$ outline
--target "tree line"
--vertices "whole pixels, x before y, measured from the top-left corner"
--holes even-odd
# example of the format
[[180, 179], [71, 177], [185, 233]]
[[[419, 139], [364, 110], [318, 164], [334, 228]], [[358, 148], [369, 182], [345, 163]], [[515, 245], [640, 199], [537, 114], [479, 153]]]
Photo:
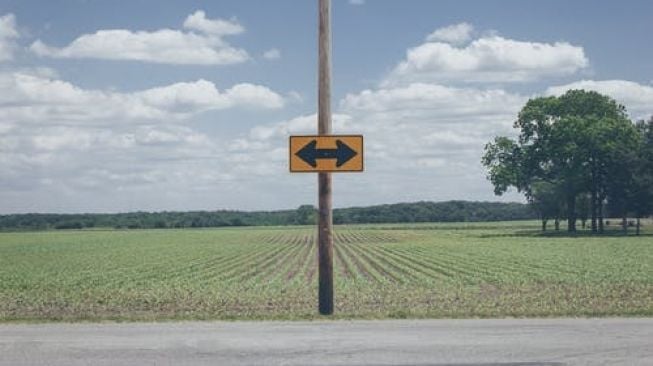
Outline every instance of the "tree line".
[[628, 227], [628, 217], [635, 217], [637, 230], [639, 235], [640, 218], [653, 214], [653, 117], [647, 121], [632, 122], [627, 116], [626, 108], [611, 98], [592, 91], [570, 90], [561, 96], [540, 97], [529, 100], [519, 113], [514, 126], [519, 131], [516, 138], [501, 136], [486, 145], [482, 163], [488, 168], [488, 179], [493, 183], [495, 194], [500, 195], [513, 187], [524, 194], [541, 219], [543, 232], [547, 229], [547, 222], [553, 219], [557, 230], [560, 220], [567, 219], [567, 230], [574, 233], [577, 229], [577, 220], [585, 229], [588, 221], [591, 232], [604, 233], [606, 210], [613, 216], [620, 217], [622, 229], [626, 231]]
[[[109, 214], [22, 214], [0, 215], [0, 230], [38, 230], [61, 229], [110, 228], [122, 229], [191, 228], [239, 226], [263, 226], [308, 225], [316, 223], [316, 208], [311, 205], [304, 205], [294, 210], [262, 211], [253, 212], [220, 210], [215, 211], [167, 212], [140, 212]], [[501, 221], [535, 219], [537, 214], [526, 204], [516, 203], [449, 201], [447, 202], [426, 202], [404, 203], [336, 209], [333, 213], [334, 224], [387, 223]]]

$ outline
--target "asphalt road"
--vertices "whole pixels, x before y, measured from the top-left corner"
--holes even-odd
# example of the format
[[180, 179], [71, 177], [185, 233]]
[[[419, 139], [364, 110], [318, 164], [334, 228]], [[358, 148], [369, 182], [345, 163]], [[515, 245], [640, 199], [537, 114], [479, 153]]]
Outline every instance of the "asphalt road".
[[508, 320], [432, 320], [301, 322], [212, 322], [93, 324], [0, 325], [0, 365], [113, 365], [329, 365], [512, 366], [595, 365], [653, 365], [653, 319], [538, 319]]

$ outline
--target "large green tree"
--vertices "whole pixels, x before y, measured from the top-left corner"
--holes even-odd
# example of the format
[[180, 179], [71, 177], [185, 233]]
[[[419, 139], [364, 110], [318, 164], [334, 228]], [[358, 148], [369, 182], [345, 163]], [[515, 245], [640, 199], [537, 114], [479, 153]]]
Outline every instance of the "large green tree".
[[628, 210], [634, 214], [637, 220], [637, 236], [640, 232], [640, 218], [653, 214], [653, 116], [647, 122], [641, 121], [636, 125], [640, 140], [640, 144], [636, 154], [634, 174], [632, 178], [627, 204]]
[[482, 162], [488, 169], [488, 177], [495, 187], [495, 194], [501, 194], [511, 187], [525, 193], [530, 202], [537, 201], [535, 184], [549, 183], [548, 192], [555, 187], [557, 201], [563, 200], [567, 221], [568, 232], [576, 232], [576, 202], [579, 195], [589, 191], [591, 197], [592, 229], [597, 230], [597, 219], [602, 216], [602, 207], [610, 189], [608, 182], [608, 177], [624, 167], [618, 163], [625, 158], [624, 151], [637, 144], [635, 128], [626, 115], [625, 108], [608, 97], [592, 91], [570, 90], [561, 96], [540, 97], [529, 100], [520, 112], [514, 127], [520, 130], [516, 140], [505, 137], [498, 137], [487, 145]]

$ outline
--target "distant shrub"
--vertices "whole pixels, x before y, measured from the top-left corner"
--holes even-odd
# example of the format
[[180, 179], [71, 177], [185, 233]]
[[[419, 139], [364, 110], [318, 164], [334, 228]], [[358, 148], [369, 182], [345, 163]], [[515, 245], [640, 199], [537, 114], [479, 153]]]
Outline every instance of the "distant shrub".
[[84, 225], [80, 222], [74, 221], [70, 221], [68, 222], [62, 222], [55, 225], [55, 229], [82, 229]]

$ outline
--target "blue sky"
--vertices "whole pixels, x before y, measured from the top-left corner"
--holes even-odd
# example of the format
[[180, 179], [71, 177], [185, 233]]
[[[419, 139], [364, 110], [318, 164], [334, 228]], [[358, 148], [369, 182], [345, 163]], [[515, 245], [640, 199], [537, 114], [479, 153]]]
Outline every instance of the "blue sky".
[[[94, 0], [46, 1], [0, 0], [0, 201], [0, 213], [29, 212], [111, 212], [140, 210], [251, 209], [280, 209], [315, 203], [316, 177], [287, 173], [287, 135], [315, 130], [316, 90], [316, 1], [141, 1], [117, 2]], [[515, 134], [510, 126], [520, 108], [529, 97], [561, 93], [570, 88], [593, 89], [614, 97], [628, 108], [634, 120], [653, 115], [653, 52], [648, 45], [652, 27], [652, 1], [465, 1], [333, 0], [333, 104], [335, 133], [363, 133], [366, 139], [366, 173], [335, 175], [335, 202], [336, 207], [421, 200], [521, 200], [516, 192], [496, 198], [479, 162], [484, 144], [494, 136]]]

